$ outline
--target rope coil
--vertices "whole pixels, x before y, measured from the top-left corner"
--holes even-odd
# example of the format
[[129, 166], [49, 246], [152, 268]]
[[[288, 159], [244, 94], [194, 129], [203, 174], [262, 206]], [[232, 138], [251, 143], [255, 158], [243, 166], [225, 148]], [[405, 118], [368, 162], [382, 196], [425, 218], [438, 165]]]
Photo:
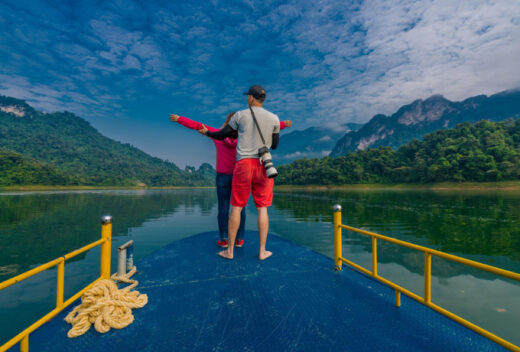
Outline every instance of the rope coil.
[[[95, 285], [84, 293], [81, 299], [81, 304], [75, 307], [65, 318], [66, 322], [72, 324], [72, 328], [68, 332], [67, 337], [73, 338], [81, 335], [88, 331], [92, 324], [99, 333], [106, 333], [112, 328], [121, 329], [131, 324], [135, 320], [131, 309], [141, 308], [148, 303], [148, 298], [146, 294], [141, 294], [137, 291], [129, 291], [138, 285], [138, 281], [129, 278], [137, 271], [135, 265], [128, 273], [123, 276], [112, 275], [111, 279], [106, 279], [98, 281]], [[123, 289], [118, 289], [117, 285], [114, 281], [118, 281], [131, 284]]]

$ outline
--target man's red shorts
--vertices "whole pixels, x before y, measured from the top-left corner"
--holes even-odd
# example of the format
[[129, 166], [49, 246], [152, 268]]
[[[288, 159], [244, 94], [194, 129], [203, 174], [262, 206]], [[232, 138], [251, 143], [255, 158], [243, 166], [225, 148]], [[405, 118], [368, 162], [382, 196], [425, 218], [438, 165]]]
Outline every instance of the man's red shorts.
[[267, 177], [265, 169], [258, 158], [253, 159], [242, 159], [237, 162], [234, 169], [232, 184], [231, 206], [245, 207], [252, 189], [253, 197], [256, 207], [266, 207], [272, 204], [274, 180]]

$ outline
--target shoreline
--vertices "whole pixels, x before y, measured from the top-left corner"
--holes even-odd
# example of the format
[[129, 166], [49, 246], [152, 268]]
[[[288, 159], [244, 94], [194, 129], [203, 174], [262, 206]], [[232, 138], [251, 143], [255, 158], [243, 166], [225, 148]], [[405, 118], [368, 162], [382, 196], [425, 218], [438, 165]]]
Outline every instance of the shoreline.
[[163, 190], [186, 189], [210, 189], [216, 187], [208, 186], [175, 186], [153, 187], [125, 186], [55, 186], [33, 185], [27, 185], [25, 186], [0, 186], [0, 193], [5, 192], [22, 191], [69, 191], [92, 190], [158, 190], [165, 189]]
[[[288, 190], [304, 190], [313, 191], [336, 190], [382, 190], [386, 191], [391, 190], [397, 191], [416, 190], [429, 190], [433, 191], [456, 190], [468, 190], [485, 191], [489, 190], [512, 191], [520, 191], [520, 181], [504, 181], [500, 182], [468, 182], [462, 183], [446, 182], [426, 184], [358, 184], [336, 185], [275, 185], [275, 190], [283, 191]], [[0, 192], [27, 191], [70, 191], [93, 190], [165, 190], [188, 189], [214, 189], [216, 186], [174, 186], [152, 187], [126, 186], [55, 186], [33, 185], [27, 185], [25, 186], [0, 186]]]
[[320, 191], [328, 190], [348, 190], [399, 191], [417, 190], [440, 191], [462, 190], [463, 191], [493, 191], [497, 190], [502, 191], [520, 191], [520, 181], [503, 181], [499, 182], [466, 182], [462, 183], [446, 182], [426, 184], [360, 184], [338, 185], [279, 185], [274, 188], [281, 191], [298, 190]]

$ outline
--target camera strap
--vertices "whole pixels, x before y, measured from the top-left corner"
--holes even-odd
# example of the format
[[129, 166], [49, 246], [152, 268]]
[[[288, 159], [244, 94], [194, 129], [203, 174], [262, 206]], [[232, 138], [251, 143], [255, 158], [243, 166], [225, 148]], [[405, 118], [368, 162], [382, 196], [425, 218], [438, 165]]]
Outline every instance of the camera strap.
[[249, 107], [255, 124], [258, 131], [260, 135], [260, 137], [265, 147], [266, 145], [266, 144], [263, 136], [257, 121], [254, 113], [251, 106]]

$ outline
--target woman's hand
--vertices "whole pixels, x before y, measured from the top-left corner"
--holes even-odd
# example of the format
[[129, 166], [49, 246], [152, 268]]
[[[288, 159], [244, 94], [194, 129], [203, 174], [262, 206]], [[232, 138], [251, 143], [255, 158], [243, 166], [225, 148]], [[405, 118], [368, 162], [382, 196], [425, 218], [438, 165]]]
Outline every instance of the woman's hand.
[[179, 118], [179, 115], [173, 114], [170, 115], [170, 120], [173, 122], [177, 122]]
[[292, 121], [290, 120], [285, 120], [284, 122], [286, 127], [291, 127], [292, 125]]

